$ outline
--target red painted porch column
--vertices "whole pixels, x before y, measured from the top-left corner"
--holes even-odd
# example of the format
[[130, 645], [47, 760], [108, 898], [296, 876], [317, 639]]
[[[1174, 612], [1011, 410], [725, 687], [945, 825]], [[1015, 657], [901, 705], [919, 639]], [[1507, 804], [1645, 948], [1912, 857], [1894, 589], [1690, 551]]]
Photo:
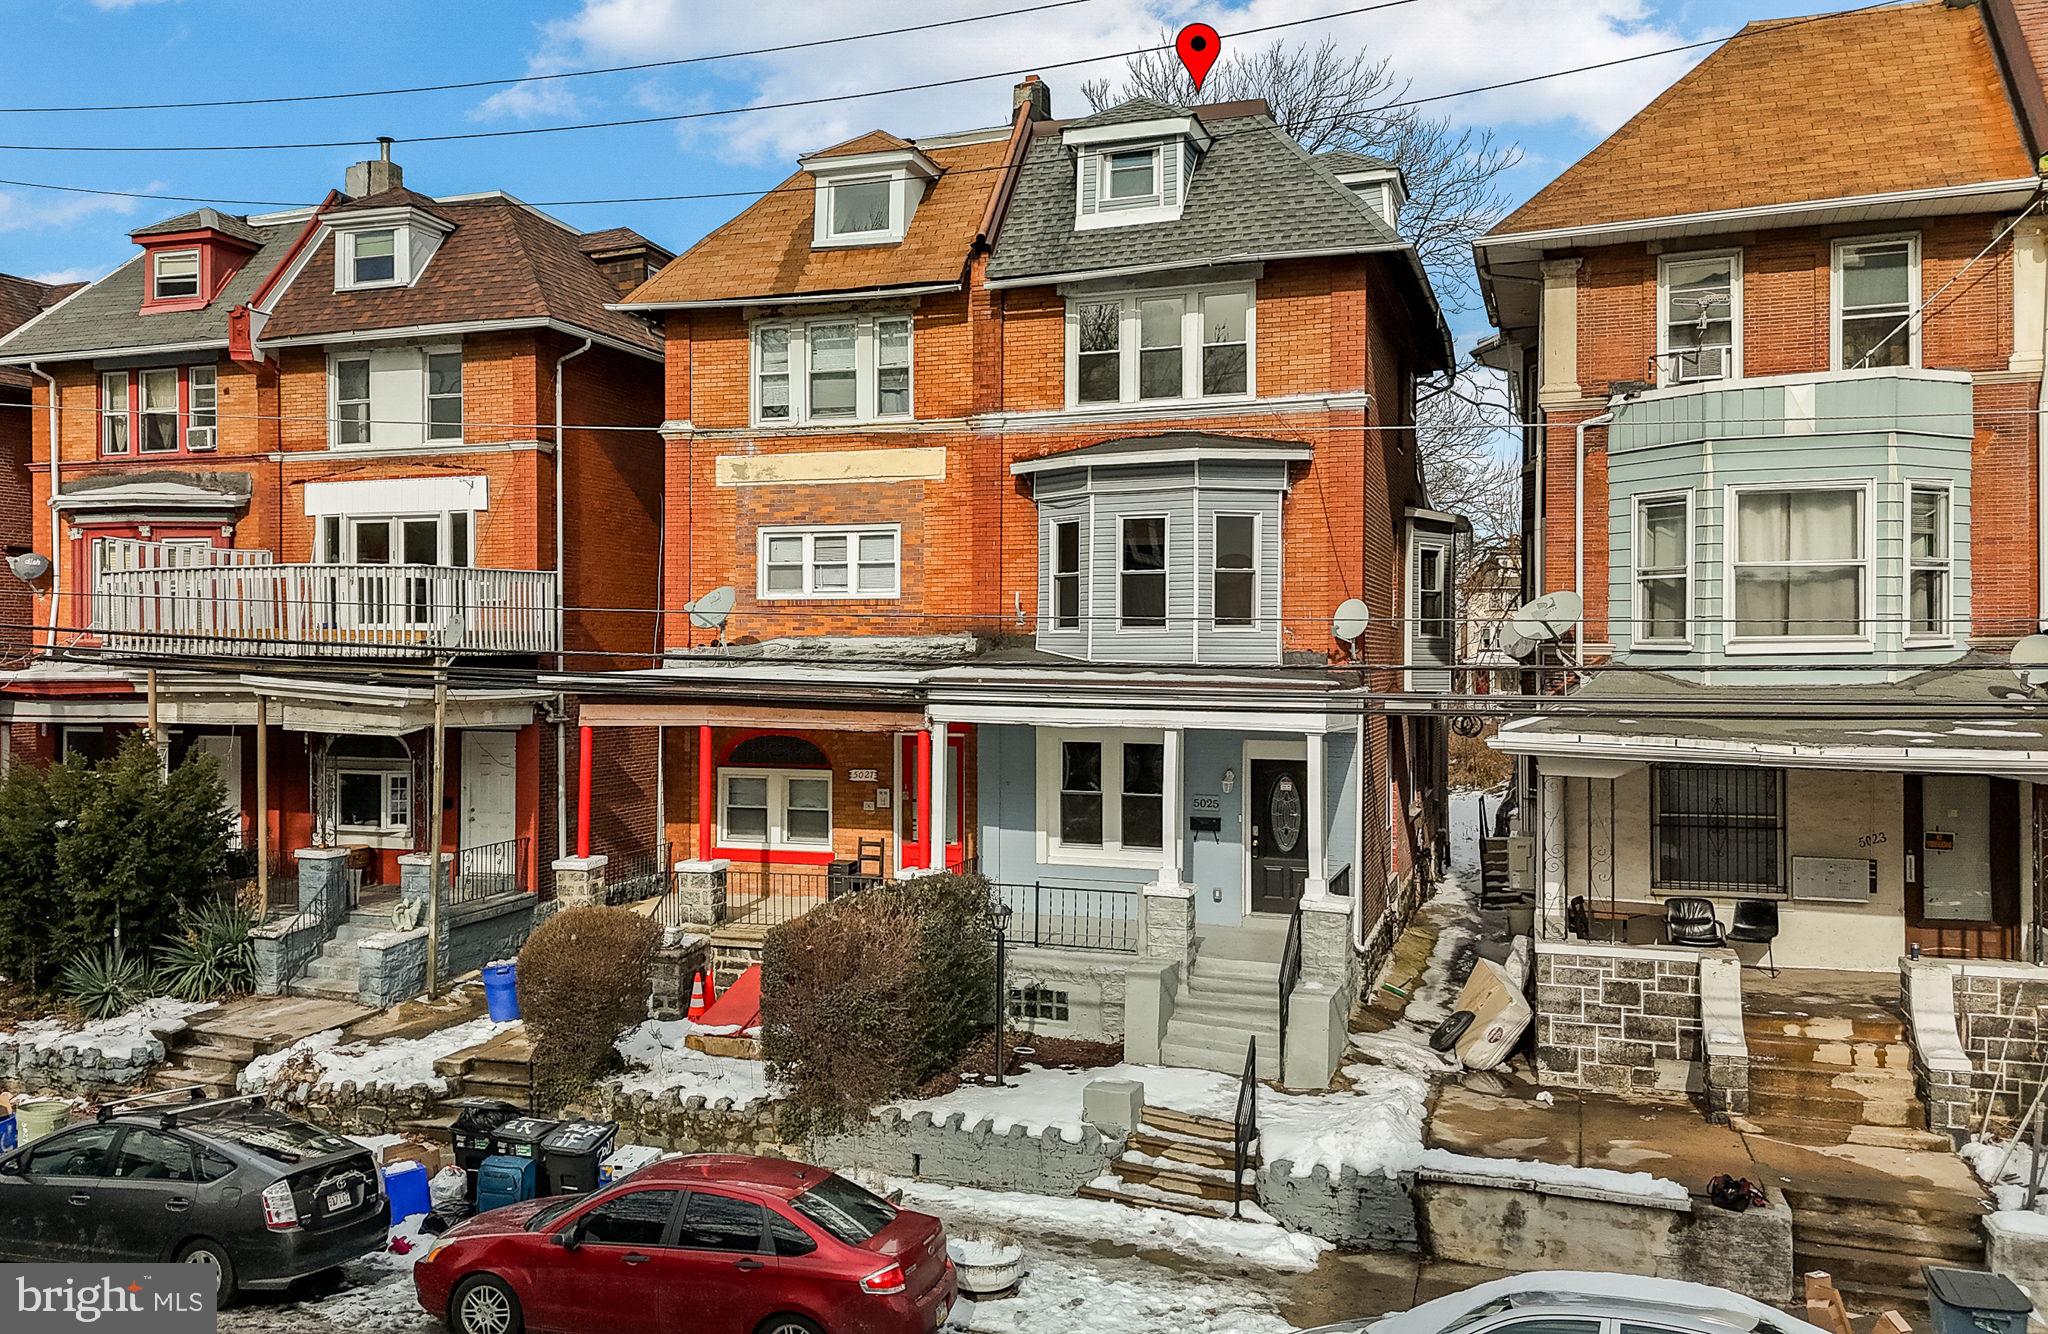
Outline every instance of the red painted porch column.
[[917, 732], [915, 787], [919, 808], [917, 826], [916, 858], [904, 860], [911, 865], [921, 868], [929, 868], [934, 811], [932, 804], [932, 736], [929, 728], [922, 728]]
[[714, 772], [712, 760], [713, 728], [706, 723], [699, 726], [697, 750], [697, 792], [698, 814], [695, 856], [698, 860], [708, 860], [713, 856], [714, 846], [713, 832], [715, 811]]
[[578, 857], [589, 858], [590, 846], [593, 729], [587, 725], [579, 728], [578, 827]]

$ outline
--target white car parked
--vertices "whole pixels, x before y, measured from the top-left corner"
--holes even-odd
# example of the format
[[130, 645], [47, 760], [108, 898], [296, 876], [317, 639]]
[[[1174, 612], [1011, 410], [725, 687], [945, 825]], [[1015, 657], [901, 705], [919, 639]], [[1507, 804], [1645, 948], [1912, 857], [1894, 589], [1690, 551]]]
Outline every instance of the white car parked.
[[1823, 1329], [1755, 1300], [1726, 1290], [1697, 1283], [1616, 1274], [1567, 1271], [1539, 1271], [1484, 1283], [1397, 1314], [1330, 1325], [1306, 1334], [1828, 1334]]

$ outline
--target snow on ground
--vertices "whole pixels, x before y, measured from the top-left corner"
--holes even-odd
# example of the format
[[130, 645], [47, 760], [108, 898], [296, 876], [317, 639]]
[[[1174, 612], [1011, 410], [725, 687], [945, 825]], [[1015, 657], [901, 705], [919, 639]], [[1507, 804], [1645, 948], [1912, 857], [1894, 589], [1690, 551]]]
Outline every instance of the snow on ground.
[[117, 1061], [156, 1046], [156, 1057], [161, 1058], [161, 1036], [182, 1030], [189, 1015], [212, 1007], [210, 1002], [185, 1002], [162, 996], [149, 999], [117, 1016], [76, 1026], [58, 1018], [31, 1021], [0, 1035], [0, 1044], [45, 1051], [93, 1051]]
[[1321, 1239], [1289, 1231], [1271, 1222], [1196, 1217], [1165, 1210], [1136, 1208], [1112, 1202], [946, 1186], [920, 1181], [891, 1178], [886, 1184], [892, 1190], [901, 1190], [906, 1207], [939, 1215], [951, 1229], [963, 1220], [1006, 1227], [1020, 1227], [1088, 1240], [1103, 1240], [1185, 1254], [1199, 1253], [1221, 1259], [1248, 1261], [1274, 1270], [1309, 1272], [1332, 1246]]
[[1960, 1153], [1980, 1182], [1990, 1189], [1998, 1204], [1998, 1216], [2016, 1230], [2048, 1232], [2048, 1175], [2044, 1175], [2043, 1190], [2031, 1214], [2025, 1210], [2026, 1194], [2033, 1170], [2033, 1151], [2029, 1144], [1992, 1140], [1979, 1140], [1962, 1146]]
[[1208, 1283], [1173, 1270], [1141, 1270], [1129, 1265], [1110, 1267], [1066, 1256], [1042, 1255], [1029, 1259], [1025, 1276], [1016, 1294], [1004, 1300], [956, 1303], [946, 1328], [984, 1334], [1069, 1334], [1082, 1328], [1101, 1334], [1147, 1334], [1160, 1330], [1198, 1330], [1208, 1334], [1289, 1334], [1295, 1328], [1277, 1315], [1269, 1299], [1245, 1287]]
[[318, 1073], [302, 1080], [308, 1087], [333, 1086], [349, 1080], [357, 1084], [388, 1083], [402, 1087], [423, 1086], [438, 1092], [448, 1092], [448, 1081], [434, 1072], [434, 1061], [485, 1041], [511, 1025], [483, 1017], [413, 1038], [374, 1042], [343, 1042], [340, 1029], [314, 1034], [282, 1050], [256, 1058], [239, 1074], [237, 1087], [243, 1092], [261, 1092], [289, 1065], [302, 1056]]
[[706, 1029], [687, 1020], [645, 1022], [625, 1035], [616, 1046], [629, 1067], [627, 1072], [608, 1081], [623, 1092], [665, 1093], [673, 1089], [685, 1098], [700, 1095], [709, 1100], [728, 1098], [741, 1105], [781, 1095], [781, 1087], [770, 1077], [765, 1062], [707, 1054], [687, 1047], [685, 1039], [695, 1032], [726, 1033], [727, 1029]]

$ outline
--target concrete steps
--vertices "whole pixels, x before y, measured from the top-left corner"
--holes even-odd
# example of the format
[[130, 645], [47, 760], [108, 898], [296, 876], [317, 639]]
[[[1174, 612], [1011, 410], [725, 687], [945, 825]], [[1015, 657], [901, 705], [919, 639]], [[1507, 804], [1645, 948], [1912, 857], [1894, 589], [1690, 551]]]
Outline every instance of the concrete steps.
[[1279, 955], [1284, 947], [1286, 919], [1276, 919], [1277, 927], [1257, 918], [1242, 928], [1204, 933], [1198, 939], [1198, 953], [1177, 996], [1162, 1044], [1161, 1058], [1168, 1064], [1235, 1074], [1243, 1070], [1248, 1043], [1256, 1039], [1258, 1045], [1257, 1074], [1265, 1080], [1280, 1077]]
[[1261, 1160], [1256, 1142], [1251, 1147], [1240, 1192], [1233, 1189], [1235, 1128], [1230, 1122], [1148, 1105], [1142, 1109], [1139, 1122], [1107, 1174], [1081, 1189], [1080, 1197], [1115, 1202], [1138, 1208], [1162, 1208], [1193, 1216], [1230, 1217], [1236, 1197], [1255, 1203]]

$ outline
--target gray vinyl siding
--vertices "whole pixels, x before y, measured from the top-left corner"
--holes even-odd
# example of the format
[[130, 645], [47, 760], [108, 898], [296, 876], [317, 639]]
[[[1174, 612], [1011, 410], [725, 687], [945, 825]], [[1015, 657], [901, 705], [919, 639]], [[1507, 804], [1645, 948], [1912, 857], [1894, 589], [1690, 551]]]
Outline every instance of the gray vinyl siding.
[[[1221, 462], [1100, 466], [1037, 475], [1035, 493], [1039, 506], [1039, 624], [1036, 645], [1048, 652], [1106, 662], [1177, 664], [1269, 665], [1280, 662], [1283, 552], [1281, 532], [1285, 463]], [[1167, 546], [1167, 624], [1163, 627], [1125, 627], [1122, 622], [1122, 538], [1125, 519], [1164, 517]], [[1219, 628], [1214, 625], [1215, 526], [1218, 515], [1249, 515], [1256, 521], [1256, 626]], [[1083, 520], [1082, 628], [1078, 631], [1057, 629], [1052, 581], [1056, 523]]]
[[1452, 668], [1456, 662], [1452, 633], [1425, 634], [1421, 619], [1421, 567], [1423, 550], [1432, 548], [1440, 553], [1440, 577], [1444, 583], [1446, 627], [1451, 625], [1452, 576], [1455, 535], [1446, 529], [1410, 522], [1407, 535], [1407, 592], [1404, 615], [1408, 618], [1406, 689], [1417, 692], [1448, 693], [1452, 685]]
[[[1608, 462], [1610, 579], [1609, 637], [1618, 655], [1640, 666], [1684, 670], [1743, 665], [1740, 681], [1763, 683], [1773, 674], [1746, 667], [1763, 661], [1799, 668], [1798, 680], [1817, 685], [1829, 680], [1812, 669], [1840, 665], [1846, 682], [1874, 660], [1910, 670], [1959, 658], [1969, 644], [1972, 387], [1966, 380], [1905, 370], [1819, 378], [1804, 385], [1771, 384], [1700, 390], [1624, 405], [1610, 433]], [[1732, 606], [1727, 585], [1730, 487], [1833, 483], [1866, 489], [1871, 650], [1864, 652], [1772, 652], [1760, 657], [1726, 651]], [[1690, 499], [1691, 646], [1674, 649], [1636, 645], [1635, 552], [1637, 502], [1652, 495], [1684, 495]], [[1948, 643], [1907, 645], [1908, 493], [1917, 482], [1948, 486], [1951, 497], [1949, 608], [1954, 629]]]
[[1161, 205], [1167, 208], [1175, 208], [1179, 204], [1180, 184], [1183, 173], [1183, 158], [1178, 145], [1168, 143], [1160, 145], [1161, 193]]
[[1100, 177], [1100, 164], [1098, 155], [1094, 153], [1081, 153], [1077, 159], [1077, 185], [1079, 214], [1085, 216], [1098, 212], [1098, 197]]

